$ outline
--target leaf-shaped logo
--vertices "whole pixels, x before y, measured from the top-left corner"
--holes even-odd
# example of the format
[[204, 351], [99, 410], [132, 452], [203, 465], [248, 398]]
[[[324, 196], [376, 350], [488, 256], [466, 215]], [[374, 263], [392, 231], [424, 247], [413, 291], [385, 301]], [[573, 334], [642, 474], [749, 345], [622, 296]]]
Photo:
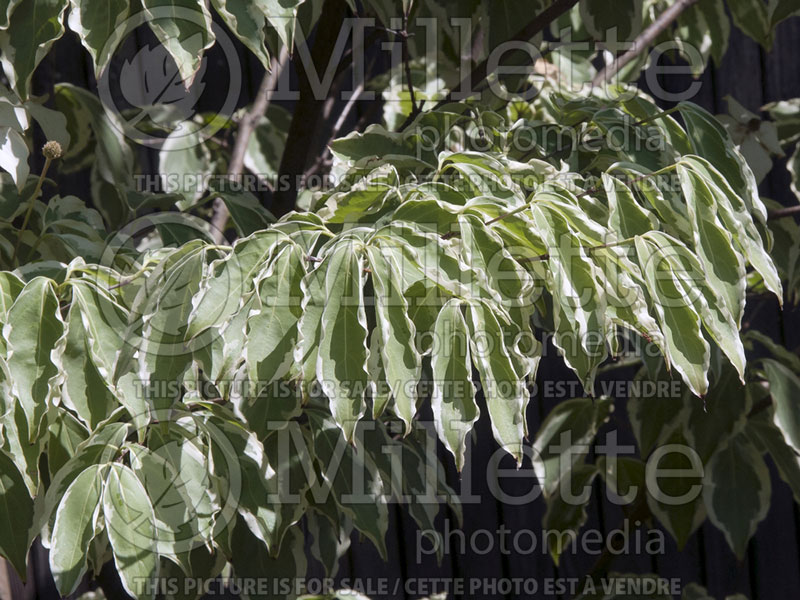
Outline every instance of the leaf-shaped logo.
[[123, 63], [120, 75], [120, 90], [125, 100], [142, 111], [136, 118], [137, 122], [147, 116], [158, 122], [167, 117], [169, 121], [180, 121], [190, 119], [195, 113], [195, 107], [205, 88], [204, 76], [207, 66], [207, 58], [203, 58], [200, 68], [189, 87], [181, 77], [178, 67], [163, 44], [153, 47], [147, 46], [138, 51], [136, 55]]

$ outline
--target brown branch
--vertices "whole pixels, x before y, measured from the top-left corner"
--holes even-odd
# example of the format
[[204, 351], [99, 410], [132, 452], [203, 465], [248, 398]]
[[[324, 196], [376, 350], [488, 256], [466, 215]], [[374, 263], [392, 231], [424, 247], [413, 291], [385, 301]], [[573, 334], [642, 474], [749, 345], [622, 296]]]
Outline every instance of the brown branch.
[[[292, 211], [295, 207], [298, 191], [298, 183], [305, 170], [316, 131], [326, 100], [315, 98], [314, 92], [299, 52], [296, 52], [294, 62], [298, 75], [299, 98], [295, 108], [279, 170], [279, 185], [273, 197], [272, 212], [278, 217]], [[312, 64], [318, 73], [324, 71], [324, 66], [333, 54], [339, 33], [348, 10], [345, 0], [326, 0], [323, 6], [315, 41], [311, 50]]]
[[[534, 19], [507, 41], [514, 42], [527, 42], [542, 31], [559, 17], [569, 11], [579, 0], [557, 0], [546, 9], [534, 17]], [[488, 76], [488, 58], [477, 65], [468, 76], [464, 79], [439, 102], [434, 107], [434, 111], [452, 101], [454, 92], [463, 90], [485, 80]], [[413, 112], [400, 128], [400, 132], [408, 127], [414, 119]]]
[[775, 220], [794, 216], [800, 214], [800, 205], [797, 205], [770, 212], [768, 215], [768, 220]]
[[624, 67], [651, 45], [660, 34], [665, 30], [679, 17], [682, 12], [697, 2], [699, 0], [679, 0], [668, 8], [648, 27], [634, 40], [630, 49], [620, 56], [610, 65], [601, 70], [592, 81], [592, 86], [596, 87], [610, 80]]
[[[288, 60], [288, 49], [284, 47], [281, 52], [271, 71], [267, 72], [262, 79], [256, 98], [251, 108], [242, 118], [239, 125], [229, 164], [228, 173], [229, 177], [233, 179], [242, 175], [244, 170], [244, 161], [249, 141], [261, 118], [265, 115], [281, 74]], [[217, 198], [213, 205], [213, 214], [211, 220], [211, 233], [216, 243], [220, 244], [225, 241], [224, 232], [229, 216], [229, 212], [222, 198]]]

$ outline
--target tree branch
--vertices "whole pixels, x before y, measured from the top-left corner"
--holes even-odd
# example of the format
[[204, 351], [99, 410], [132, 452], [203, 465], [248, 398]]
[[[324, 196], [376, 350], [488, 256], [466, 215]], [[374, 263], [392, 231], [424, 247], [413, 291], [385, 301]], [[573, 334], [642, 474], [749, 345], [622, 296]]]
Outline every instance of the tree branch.
[[[527, 42], [542, 31], [559, 17], [573, 7], [580, 0], [557, 0], [546, 9], [534, 17], [532, 21], [510, 38], [509, 42]], [[454, 92], [466, 89], [480, 83], [488, 77], [488, 58], [477, 65], [468, 76], [464, 79], [440, 101], [434, 106], [435, 110], [452, 101]], [[400, 131], [404, 130], [413, 120], [413, 114], [400, 126]]]
[[800, 205], [797, 205], [770, 212], [768, 215], [768, 220], [775, 220], [793, 216], [800, 215]]
[[620, 56], [610, 65], [601, 70], [592, 81], [592, 86], [596, 87], [610, 80], [624, 67], [651, 45], [657, 37], [675, 21], [684, 10], [695, 4], [699, 0], [679, 0], [668, 8], [648, 27], [634, 40], [630, 49]]
[[[279, 170], [279, 184], [273, 196], [272, 211], [278, 218], [294, 209], [298, 192], [298, 180], [304, 173], [321, 114], [324, 108], [325, 100], [316, 98], [298, 51], [295, 55], [294, 63], [298, 73], [299, 97], [295, 108]], [[318, 72], [322, 71], [325, 64], [333, 54], [341, 26], [347, 13], [347, 5], [345, 0], [325, 0], [311, 53], [313, 66]]]
[[[244, 160], [249, 140], [260, 120], [266, 113], [282, 72], [288, 60], [288, 49], [284, 46], [271, 71], [265, 73], [260, 85], [256, 98], [251, 108], [241, 119], [232, 152], [228, 170], [228, 176], [233, 179], [242, 175], [244, 170]], [[216, 244], [224, 243], [224, 230], [228, 222], [229, 214], [227, 207], [222, 199], [218, 198], [214, 201], [211, 222], [212, 228], [211, 232]]]

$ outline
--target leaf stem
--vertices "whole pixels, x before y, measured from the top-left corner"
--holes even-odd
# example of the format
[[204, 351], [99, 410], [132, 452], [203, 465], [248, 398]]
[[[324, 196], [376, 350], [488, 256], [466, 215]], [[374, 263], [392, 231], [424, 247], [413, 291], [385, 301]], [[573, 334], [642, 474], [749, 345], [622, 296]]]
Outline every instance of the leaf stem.
[[679, 110], [681, 106], [677, 105], [673, 107], [665, 110], [664, 110], [645, 118], [638, 121], [634, 123], [634, 126], [640, 126], [650, 122], [670, 115]]
[[53, 159], [49, 156], [45, 158], [45, 163], [34, 190], [28, 202], [28, 206], [16, 241], [11, 261], [15, 266], [19, 266], [16, 262], [20, 244], [23, 236], [27, 228], [33, 209], [35, 205], [35, 201], [42, 189], [44, 180], [51, 164]]

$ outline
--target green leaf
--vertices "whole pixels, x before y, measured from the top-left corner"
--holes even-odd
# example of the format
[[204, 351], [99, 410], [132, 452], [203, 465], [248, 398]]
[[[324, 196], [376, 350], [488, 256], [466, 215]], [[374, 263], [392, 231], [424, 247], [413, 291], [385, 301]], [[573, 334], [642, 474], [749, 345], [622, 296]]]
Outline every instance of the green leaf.
[[70, 0], [71, 7], [68, 22], [70, 29], [79, 35], [84, 46], [90, 53], [95, 65], [95, 76], [99, 79], [109, 61], [116, 46], [121, 40], [121, 34], [125, 33], [124, 28], [119, 28], [128, 17], [130, 9], [130, 0]]
[[[527, 297], [533, 288], [533, 280], [529, 273], [513, 258], [497, 233], [485, 225], [482, 219], [474, 215], [459, 215], [459, 222], [462, 244], [462, 254], [464, 261], [472, 270], [482, 289], [492, 292], [501, 305], [507, 308], [524, 306], [527, 302]], [[477, 296], [482, 295], [480, 290], [473, 290], [473, 294]]]
[[47, 443], [47, 466], [51, 477], [74, 455], [81, 443], [85, 442], [89, 435], [89, 430], [74, 415], [63, 408], [59, 407], [52, 409], [51, 423], [48, 428], [49, 436]]
[[322, 312], [320, 341], [317, 359], [316, 376], [329, 400], [331, 413], [348, 441], [352, 440], [356, 424], [365, 414], [365, 392], [370, 378], [366, 366], [368, 356], [367, 337], [367, 327], [363, 291], [364, 277], [363, 273], [364, 261], [356, 242], [344, 241], [333, 247], [325, 266], [325, 305]]
[[608, 29], [617, 29], [616, 40], [623, 41], [633, 40], [639, 32], [642, 26], [642, 18], [643, 4], [634, 0], [624, 0], [615, 4], [614, 10], [608, 10], [608, 6], [601, 0], [582, 0], [580, 4], [580, 15], [587, 30], [597, 40], [607, 40], [609, 33]]
[[110, 466], [103, 494], [103, 515], [107, 532], [111, 545], [115, 564], [126, 592], [137, 600], [152, 598], [158, 571], [158, 562], [156, 550], [156, 528], [153, 507], [145, 489], [136, 476], [128, 467], [115, 463]]
[[244, 43], [256, 56], [266, 69], [270, 69], [270, 56], [266, 45], [265, 28], [266, 22], [263, 10], [264, 0], [254, 2], [247, 0], [212, 0], [212, 4], [225, 23], [238, 39]]
[[73, 410], [92, 431], [117, 408], [118, 403], [114, 395], [107, 385], [104, 377], [98, 370], [91, 358], [92, 344], [84, 325], [82, 312], [77, 303], [72, 303], [67, 319], [67, 335], [59, 354], [59, 368], [68, 374], [61, 387], [61, 399], [67, 407]]
[[658, 239], [662, 249], [667, 252], [668, 259], [684, 290], [685, 297], [692, 305], [695, 311], [701, 315], [703, 325], [705, 330], [716, 343], [738, 372], [741, 380], [744, 381], [746, 359], [737, 324], [731, 314], [726, 310], [724, 301], [712, 286], [706, 280], [706, 274], [697, 258], [685, 248], [666, 239], [666, 237], [653, 234], [650, 239]]
[[[257, 5], [259, 9], [263, 11], [269, 23], [277, 32], [284, 45], [291, 50], [294, 46], [294, 40], [298, 8], [306, 0], [258, 0]], [[310, 31], [304, 31], [305, 35], [309, 35]]]
[[624, 238], [630, 238], [636, 235], [642, 234], [657, 228], [657, 222], [653, 214], [638, 204], [631, 191], [622, 181], [603, 172], [602, 178], [609, 205], [609, 225]]
[[8, 28], [9, 22], [9, 18], [11, 14], [14, 9], [22, 0], [0, 0], [0, 30]]
[[676, 369], [693, 392], [699, 396], [704, 395], [708, 388], [707, 374], [710, 358], [710, 348], [702, 333], [700, 316], [686, 300], [684, 288], [668, 263], [668, 258], [663, 250], [645, 238], [637, 237], [635, 241], [637, 253], [662, 331], [664, 332], [668, 363]]
[[187, 338], [194, 338], [209, 328], [222, 324], [237, 312], [242, 302], [242, 298], [247, 296], [252, 290], [257, 275], [269, 261], [279, 242], [285, 239], [283, 235], [271, 230], [257, 233], [249, 237], [237, 240], [232, 250], [227, 256], [212, 263], [209, 276], [203, 279], [201, 290], [193, 301], [194, 307], [190, 316], [187, 331]]
[[460, 472], [464, 465], [467, 437], [480, 414], [475, 401], [475, 387], [472, 381], [472, 368], [469, 339], [469, 331], [463, 315], [460, 302], [452, 299], [441, 310], [436, 320], [433, 333], [436, 346], [432, 354], [433, 390], [431, 400], [434, 422], [439, 438], [447, 449], [454, 455], [457, 468]]
[[[121, 225], [127, 214], [128, 209], [123, 196], [119, 195], [118, 189], [134, 188], [133, 177], [134, 155], [124, 134], [125, 127], [116, 116], [108, 114], [98, 97], [87, 90], [65, 83], [56, 84], [56, 102], [58, 106], [67, 105], [79, 121], [84, 118], [88, 118], [94, 137], [97, 148], [95, 154], [96, 159], [93, 165], [93, 173], [97, 179], [111, 185], [110, 193], [102, 197], [102, 202], [95, 204], [109, 225]], [[73, 140], [77, 138], [71, 134]]]
[[[186, 210], [194, 205], [205, 192], [205, 185], [214, 168], [211, 154], [207, 147], [202, 143], [198, 134], [187, 134], [181, 129], [176, 129], [164, 142], [159, 153], [159, 163], [158, 172], [169, 187], [168, 191], [181, 194], [185, 199], [177, 204], [181, 210]], [[170, 181], [177, 181], [177, 186], [172, 189]]]
[[289, 128], [291, 123], [291, 115], [285, 108], [273, 103], [267, 108], [266, 115], [258, 121], [248, 142], [243, 165], [253, 174], [272, 182], [279, 172], [281, 159], [285, 146]]
[[534, 222], [549, 251], [549, 271], [546, 283], [553, 297], [555, 334], [554, 341], [567, 363], [580, 378], [587, 392], [592, 393], [597, 367], [607, 358], [606, 337], [606, 296], [598, 286], [596, 269], [583, 247], [579, 245], [575, 232], [564, 217], [555, 211], [541, 208], [534, 204], [532, 209]]
[[774, 424], [774, 411], [765, 411], [750, 418], [747, 424], [746, 433], [756, 445], [764, 448], [769, 454], [778, 470], [780, 477], [789, 485], [796, 502], [800, 502], [800, 457], [786, 442], [781, 432]]
[[264, 423], [287, 421], [298, 412], [298, 399], [293, 392], [288, 398], [277, 392], [276, 387], [282, 379], [295, 374], [294, 355], [297, 345], [302, 299], [301, 282], [306, 273], [304, 252], [297, 246], [293, 244], [282, 249], [256, 283], [258, 300], [247, 319], [247, 333], [244, 343], [244, 355], [249, 381], [265, 388], [262, 394], [253, 393], [242, 399], [243, 404], [237, 408], [245, 416], [253, 431], [267, 433], [263, 428]]
[[745, 436], [741, 435], [729, 441], [727, 446], [716, 454], [709, 464], [704, 480], [703, 499], [711, 520], [723, 533], [731, 548], [740, 560], [744, 557], [750, 539], [754, 533], [759, 522], [764, 519], [768, 511], [771, 492], [770, 476], [766, 465], [753, 444]]
[[[706, 514], [702, 496], [703, 464], [680, 429], [675, 429], [668, 435], [664, 436], [663, 441], [647, 461], [650, 466], [646, 472], [647, 504], [652, 514], [657, 517], [664, 527], [675, 539], [679, 549], [683, 548], [692, 534], [705, 520]], [[658, 475], [658, 470], [664, 474]]]
[[276, 220], [273, 214], [262, 206], [258, 198], [248, 191], [242, 190], [238, 191], [213, 192], [211, 198], [220, 197], [227, 207], [239, 235], [243, 237], [253, 234], [257, 231], [266, 229]]
[[26, 559], [32, 539], [29, 531], [33, 524], [34, 514], [33, 501], [27, 489], [24, 481], [14, 462], [4, 451], [0, 451], [0, 552], [12, 565], [23, 580], [26, 578]]
[[[694, 153], [709, 161], [720, 173], [733, 190], [738, 190], [748, 211], [762, 223], [766, 223], [767, 217], [766, 209], [760, 198], [755, 177], [741, 154], [736, 148], [723, 126], [709, 113], [697, 105], [687, 102], [680, 102], [680, 112], [686, 123], [687, 132]], [[745, 0], [740, 0], [749, 5], [755, 5]]]
[[577, 398], [560, 402], [548, 415], [537, 433], [533, 446], [534, 453], [533, 467], [545, 498], [550, 498], [556, 491], [562, 477], [568, 476], [573, 468], [589, 451], [598, 429], [608, 417], [613, 409], [612, 401], [606, 398], [595, 400], [584, 398]]
[[747, 260], [762, 277], [768, 289], [774, 293], [782, 303], [783, 295], [781, 281], [772, 259], [753, 220], [753, 210], [748, 207], [746, 196], [740, 196], [720, 171], [708, 161], [696, 156], [684, 156], [681, 161], [703, 176], [706, 184], [715, 197], [718, 214], [725, 226], [733, 235], [733, 240]]
[[503, 329], [491, 307], [485, 302], [475, 302], [468, 305], [470, 324], [470, 343], [473, 361], [479, 373], [495, 439], [502, 448], [516, 458], [518, 465], [522, 464], [525, 413], [524, 409], [527, 404], [529, 393], [524, 381], [518, 377], [508, 351], [505, 345]]
[[707, 464], [714, 454], [718, 450], [730, 439], [738, 435], [745, 427], [751, 407], [751, 399], [745, 388], [738, 379], [734, 370], [726, 364], [718, 373], [707, 397], [702, 402], [685, 392], [682, 399], [683, 410], [680, 416], [685, 436], [704, 464]]
[[9, 127], [0, 127], [0, 168], [8, 172], [19, 190], [21, 191], [27, 180], [29, 173], [29, 167], [28, 163], [29, 153], [28, 147], [23, 136], [15, 130]]
[[178, 398], [181, 379], [191, 363], [192, 357], [191, 350], [185, 342], [187, 322], [192, 309], [192, 298], [197, 294], [205, 269], [205, 248], [201, 245], [164, 273], [157, 293], [150, 297], [143, 311], [142, 345], [139, 349], [139, 374], [144, 390], [152, 390], [147, 399], [152, 409], [157, 411], [169, 408]]
[[64, 34], [63, 15], [69, 4], [69, 0], [21, 0], [10, 14], [7, 29], [0, 31], [0, 55], [5, 73], [14, 89], [22, 100], [27, 100], [29, 96], [32, 76], [36, 68], [48, 53], [54, 42]]
[[41, 103], [43, 99], [34, 99], [23, 104], [28, 111], [41, 128], [47, 140], [51, 140], [59, 142], [62, 147], [62, 152], [70, 148], [71, 137], [67, 125], [67, 119], [65, 115], [58, 111], [46, 107]]
[[51, 353], [62, 335], [64, 327], [59, 311], [59, 302], [51, 280], [38, 276], [27, 283], [8, 312], [8, 321], [3, 328], [3, 334], [7, 341], [8, 351], [8, 368], [12, 384], [12, 394], [21, 404], [26, 416], [30, 442], [38, 438], [39, 427], [54, 389], [59, 373], [58, 367], [52, 362]]
[[646, 463], [637, 458], [610, 455], [598, 457], [596, 463], [600, 473], [608, 489], [614, 496], [609, 499], [616, 505], [629, 505], [634, 502], [645, 492], [645, 475]]
[[78, 309], [86, 332], [89, 349], [88, 353], [97, 369], [108, 384], [112, 381], [116, 359], [121, 345], [125, 343], [121, 331], [128, 318], [127, 310], [122, 306], [106, 291], [98, 286], [82, 281], [73, 281], [71, 283], [74, 304]]
[[232, 543], [234, 572], [237, 579], [254, 581], [265, 580], [269, 582], [264, 593], [258, 593], [258, 588], [242, 595], [245, 600], [285, 600], [297, 599], [296, 586], [292, 585], [288, 593], [272, 593], [276, 588], [275, 584], [287, 576], [293, 581], [305, 578], [307, 565], [303, 547], [304, 536], [299, 528], [293, 528], [289, 530], [286, 541], [279, 556], [275, 557], [270, 556], [264, 544], [250, 532], [241, 518], [234, 527]]
[[[586, 509], [590, 496], [591, 484], [599, 472], [595, 465], [581, 464], [572, 468], [559, 483], [553, 495], [548, 501], [543, 523], [545, 530], [557, 533], [548, 537], [548, 551], [557, 565], [560, 556], [568, 547], [588, 518]], [[555, 541], [553, 545], [549, 545], [551, 540]], [[588, 489], [589, 494], [583, 493]]]
[[[312, 427], [313, 450], [323, 482], [328, 488], [321, 488], [322, 493], [330, 491], [334, 500], [342, 511], [351, 518], [354, 526], [373, 542], [383, 558], [387, 555], [385, 538], [388, 527], [388, 510], [384, 486], [375, 463], [366, 447], [356, 450], [344, 440], [337, 424], [329, 417], [319, 411], [308, 411]], [[312, 493], [319, 493], [319, 490], [312, 489]]]
[[717, 216], [716, 201], [709, 187], [699, 175], [679, 165], [678, 172], [692, 221], [695, 249], [703, 267], [703, 272], [709, 284], [720, 296], [738, 328], [744, 315], [746, 280], [745, 264], [743, 258], [734, 248], [733, 236], [723, 225]]
[[142, 0], [142, 5], [148, 17], [148, 24], [156, 36], [174, 59], [185, 85], [190, 85], [201, 66], [204, 51], [212, 46], [215, 40], [210, 13], [202, 0]]
[[180, 463], [174, 464], [169, 459], [170, 454], [163, 451], [157, 453], [136, 445], [131, 445], [131, 467], [151, 500], [154, 513], [154, 533], [156, 542], [155, 551], [160, 555], [182, 562], [181, 556], [203, 542], [198, 530], [201, 520], [195, 510], [195, 504], [202, 504], [201, 498], [192, 498], [178, 472], [184, 467]]
[[342, 525], [333, 523], [321, 513], [311, 509], [306, 515], [308, 530], [313, 539], [310, 550], [313, 557], [324, 566], [327, 577], [334, 577], [338, 571], [339, 560], [348, 552], [351, 543], [350, 536], [352, 525]]
[[400, 268], [389, 253], [384, 254], [376, 247], [367, 247], [368, 259], [372, 274], [372, 282], [375, 294], [375, 308], [381, 344], [379, 349], [387, 381], [395, 402], [395, 410], [405, 424], [407, 434], [411, 429], [411, 422], [416, 412], [417, 386], [421, 373], [421, 357], [416, 347], [416, 327], [408, 315], [408, 303], [403, 294], [402, 283], [399, 276]]
[[51, 537], [50, 566], [57, 587], [61, 596], [67, 596], [73, 593], [80, 582], [87, 569], [86, 559], [90, 543], [95, 536], [98, 526], [98, 519], [102, 509], [102, 497], [106, 465], [95, 465], [88, 468], [77, 476], [67, 489], [58, 507]]
[[728, 6], [730, 9], [734, 24], [751, 38], [768, 50], [772, 47], [773, 33], [769, 17], [767, 5], [763, 2], [758, 1], [754, 2], [747, 0], [728, 0]]
[[787, 444], [797, 452], [800, 452], [800, 408], [797, 401], [800, 396], [800, 377], [791, 371], [784, 365], [771, 359], [765, 359], [764, 366], [770, 386], [770, 390], [775, 406], [774, 423], [782, 433]]
[[717, 67], [721, 66], [723, 57], [729, 46], [731, 31], [731, 21], [726, 11], [724, 0], [705, 0], [697, 4], [689, 11], [694, 10], [701, 14], [711, 40], [711, 46], [710, 51], [715, 63]]

